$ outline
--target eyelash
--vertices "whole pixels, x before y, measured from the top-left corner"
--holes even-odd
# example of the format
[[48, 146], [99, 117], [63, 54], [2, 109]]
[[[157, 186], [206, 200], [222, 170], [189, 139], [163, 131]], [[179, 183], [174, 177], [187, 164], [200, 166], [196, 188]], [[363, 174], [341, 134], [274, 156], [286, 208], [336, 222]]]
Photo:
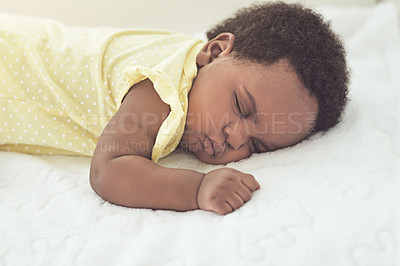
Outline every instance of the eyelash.
[[242, 118], [246, 118], [250, 115], [248, 114], [244, 114], [242, 108], [241, 109], [237, 93], [235, 91], [235, 95], [234, 100], [236, 108], [240, 117]]
[[251, 142], [254, 149], [255, 153], [260, 153], [261, 152], [257, 145], [256, 144], [254, 139], [252, 137]]
[[[242, 118], [246, 118], [251, 114], [244, 114], [242, 108], [240, 106], [239, 99], [237, 94], [235, 91], [234, 103], [236, 108], [238, 112], [238, 115]], [[255, 138], [251, 138], [251, 147], [252, 145], [255, 153], [260, 153], [261, 151], [258, 147], [254, 139]]]

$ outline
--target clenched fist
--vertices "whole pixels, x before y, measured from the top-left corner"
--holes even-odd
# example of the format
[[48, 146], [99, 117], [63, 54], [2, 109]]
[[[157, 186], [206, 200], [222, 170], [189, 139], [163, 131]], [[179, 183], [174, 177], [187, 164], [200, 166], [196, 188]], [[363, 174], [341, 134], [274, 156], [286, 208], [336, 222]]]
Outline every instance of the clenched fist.
[[217, 213], [223, 215], [230, 213], [244, 205], [248, 201], [250, 200], [252, 193], [260, 188], [259, 184], [252, 175], [241, 172], [231, 168], [222, 168], [211, 171], [204, 176], [199, 188], [197, 195], [197, 203], [200, 209], [216, 212]]

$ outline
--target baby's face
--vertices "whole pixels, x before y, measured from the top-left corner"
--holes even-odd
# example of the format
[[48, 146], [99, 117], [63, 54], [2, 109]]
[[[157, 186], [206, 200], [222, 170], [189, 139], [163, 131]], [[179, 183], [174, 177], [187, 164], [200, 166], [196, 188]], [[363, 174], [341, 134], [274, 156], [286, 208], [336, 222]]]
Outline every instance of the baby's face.
[[288, 62], [284, 60], [270, 66], [264, 66], [244, 60], [233, 60], [231, 55], [214, 60], [210, 63], [200, 68], [189, 95], [189, 105], [185, 131], [180, 144], [181, 148], [192, 151], [203, 162], [214, 164], [223, 164], [244, 159], [255, 153], [272, 151], [296, 144], [308, 136], [313, 127], [318, 109], [316, 98], [310, 96], [299, 80], [296, 74], [292, 71]]

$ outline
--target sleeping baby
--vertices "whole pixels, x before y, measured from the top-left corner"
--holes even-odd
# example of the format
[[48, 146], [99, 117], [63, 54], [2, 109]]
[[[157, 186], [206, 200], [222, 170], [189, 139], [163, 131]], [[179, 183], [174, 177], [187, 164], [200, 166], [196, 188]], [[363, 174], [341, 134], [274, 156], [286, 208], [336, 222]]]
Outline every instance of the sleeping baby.
[[207, 33], [208, 42], [183, 34], [143, 29], [72, 28], [50, 20], [0, 15], [0, 58], [0, 150], [38, 154], [91, 155], [90, 184], [98, 195], [109, 202], [127, 207], [176, 210], [181, 211], [199, 209], [227, 214], [243, 206], [260, 186], [252, 175], [226, 167], [203, 173], [187, 169], [177, 169], [160, 166], [157, 161], [177, 149], [194, 153], [199, 160], [212, 164], [225, 164], [250, 157], [254, 153], [269, 152], [294, 145], [318, 132], [328, 130], [339, 122], [347, 100], [348, 73], [343, 45], [320, 15], [300, 5], [276, 2], [253, 5], [240, 10], [233, 16], [216, 25]]

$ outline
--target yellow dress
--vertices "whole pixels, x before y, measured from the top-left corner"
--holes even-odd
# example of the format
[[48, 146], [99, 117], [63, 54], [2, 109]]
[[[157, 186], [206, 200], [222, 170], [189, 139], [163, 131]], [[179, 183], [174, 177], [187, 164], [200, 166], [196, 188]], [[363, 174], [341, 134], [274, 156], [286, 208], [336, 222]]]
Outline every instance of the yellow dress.
[[161, 99], [170, 106], [171, 112], [160, 128], [152, 153], [152, 160], [156, 161], [174, 150], [179, 142], [184, 130], [188, 100], [187, 96], [197, 72], [196, 57], [203, 44], [201, 40], [190, 36], [162, 31], [138, 29], [130, 30], [107, 28], [95, 28], [67, 27], [53, 20], [4, 15], [0, 15], [0, 150], [7, 150], [38, 154], [57, 154], [92, 155], [98, 139], [103, 129], [119, 107], [124, 96], [131, 86], [147, 78], [151, 80]]

